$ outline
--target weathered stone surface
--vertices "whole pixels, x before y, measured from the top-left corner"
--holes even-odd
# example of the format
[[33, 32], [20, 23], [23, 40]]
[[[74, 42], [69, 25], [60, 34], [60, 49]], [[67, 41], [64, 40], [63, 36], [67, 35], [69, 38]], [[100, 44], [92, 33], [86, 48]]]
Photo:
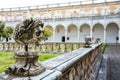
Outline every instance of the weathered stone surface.
[[32, 19], [27, 19], [25, 20], [21, 23], [17, 24], [13, 34], [13, 38], [14, 38], [16, 42], [21, 44], [26, 45], [32, 42], [32, 43], [35, 42], [39, 42], [44, 39], [43, 28], [44, 24], [42, 23], [43, 22], [38, 19], [34, 20], [31, 18]]
[[38, 63], [38, 59], [39, 55], [38, 57], [38, 52], [34, 51], [36, 52], [28, 52], [28, 53], [24, 51], [20, 52], [16, 52], [14, 58], [15, 56], [15, 64], [12, 66], [6, 69], [8, 70], [4, 71], [8, 74], [18, 76], [32, 76], [37, 75], [43, 72], [44, 70], [45, 72], [45, 68], [42, 66], [41, 65], [39, 61]]
[[[53, 68], [56, 68], [57, 66], [64, 64], [66, 62], [70, 60], [76, 56], [77, 56], [83, 53], [82, 53], [84, 50], [82, 48], [78, 50], [76, 50], [66, 54], [57, 57], [46, 61], [43, 63], [42, 63], [44, 65], [44, 67], [46, 67], [47, 69], [53, 69]], [[51, 64], [49, 64], [50, 62]], [[49, 65], [48, 64], [49, 64]]]
[[[14, 79], [12, 80], [22, 80], [20, 79], [26, 80], [30, 78], [30, 79], [35, 80], [88, 80], [92, 73], [91, 73], [96, 63], [98, 58], [100, 55], [100, 45], [96, 44], [94, 45], [90, 45], [93, 47], [91, 48], [82, 48], [78, 50], [74, 51], [70, 53], [64, 54], [55, 58], [51, 59], [41, 63], [43, 67], [44, 65], [46, 69], [43, 73], [42, 73], [38, 75], [34, 76], [20, 77], [14, 77]], [[5, 76], [1, 77], [4, 78], [5, 78]]]
[[98, 72], [97, 80], [106, 80], [107, 74], [106, 75], [107, 71], [107, 56], [104, 56], [104, 54], [101, 62], [100, 68]]
[[[0, 80], [30, 80], [28, 79], [34, 80], [38, 80], [42, 79], [51, 74], [55, 72], [56, 73], [55, 71], [51, 70], [46, 70], [40, 74], [35, 76], [30, 76], [24, 77], [14, 76], [13, 74], [13, 76], [5, 74], [6, 73], [2, 73], [0, 76]], [[55, 74], [57, 75], [60, 75], [60, 72], [56, 72], [59, 74]], [[52, 79], [51, 78], [51, 80], [52, 80]], [[55, 75], [54, 75], [54, 76], [55, 76]]]
[[16, 26], [15, 31], [14, 29], [13, 37], [17, 43], [19, 43], [23, 45], [24, 45], [24, 51], [20, 51], [18, 48], [19, 51], [15, 52], [14, 56], [15, 60], [16, 60], [14, 65], [9, 67], [5, 70], [5, 73], [10, 75], [19, 76], [25, 77], [26, 76], [34, 76], [39, 74], [43, 72], [44, 70], [45, 72], [45, 68], [42, 66], [41, 65], [38, 61], [38, 56], [39, 58], [38, 52], [34, 51], [34, 52], [29, 51], [29, 44], [32, 43], [37, 43], [37, 44], [42, 40], [44, 39], [44, 35], [43, 26], [44, 24], [38, 19], [35, 20], [31, 18], [32, 19], [27, 19], [25, 20], [21, 23], [17, 25]]
[[103, 55], [107, 56], [107, 80], [119, 80], [120, 78], [120, 44], [115, 44], [117, 45], [109, 45], [106, 47], [105, 54]]

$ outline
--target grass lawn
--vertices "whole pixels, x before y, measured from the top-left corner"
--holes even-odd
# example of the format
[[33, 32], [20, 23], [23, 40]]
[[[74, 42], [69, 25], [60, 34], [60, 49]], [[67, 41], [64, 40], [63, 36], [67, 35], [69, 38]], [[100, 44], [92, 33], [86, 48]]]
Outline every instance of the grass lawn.
[[102, 47], [102, 51], [103, 53], [107, 45], [106, 44], [102, 44], [101, 49]]
[[[10, 65], [14, 64], [14, 56], [13, 58], [14, 54], [11, 52], [0, 52], [0, 73], [5, 71], [7, 67], [12, 66]], [[41, 53], [39, 59], [39, 61], [45, 61], [45, 60], [61, 55], [59, 54], [45, 53]]]

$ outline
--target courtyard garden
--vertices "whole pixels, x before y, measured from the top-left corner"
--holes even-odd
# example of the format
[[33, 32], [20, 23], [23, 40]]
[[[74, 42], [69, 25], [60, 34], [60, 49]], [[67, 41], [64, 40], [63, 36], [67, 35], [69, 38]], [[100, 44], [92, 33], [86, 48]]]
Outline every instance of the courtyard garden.
[[[7, 67], [12, 66], [10, 65], [14, 64], [14, 60], [15, 62], [14, 57], [14, 53], [12, 52], [0, 52], [0, 73], [1, 73], [5, 71]], [[46, 53], [40, 53], [39, 60], [40, 61], [44, 61], [49, 59], [55, 57], [59, 56], [60, 54]]]

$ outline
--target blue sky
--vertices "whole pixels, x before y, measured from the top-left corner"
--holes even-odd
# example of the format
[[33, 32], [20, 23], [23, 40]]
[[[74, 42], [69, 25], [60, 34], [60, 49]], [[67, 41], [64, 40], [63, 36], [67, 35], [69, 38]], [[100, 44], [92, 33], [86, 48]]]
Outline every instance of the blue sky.
[[[10, 8], [17, 7], [30, 6], [38, 5], [49, 4], [61, 3], [70, 2], [83, 1], [91, 1], [89, 0], [0, 0], [0, 8]], [[109, 1], [115, 1], [113, 0], [106, 0]], [[101, 0], [96, 0], [99, 1], [103, 1]]]

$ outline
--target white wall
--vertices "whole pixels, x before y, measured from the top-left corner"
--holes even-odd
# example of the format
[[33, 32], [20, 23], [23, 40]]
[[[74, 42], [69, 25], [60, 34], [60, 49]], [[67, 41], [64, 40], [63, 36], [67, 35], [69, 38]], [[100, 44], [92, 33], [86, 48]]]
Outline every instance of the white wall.
[[80, 29], [80, 42], [85, 42], [85, 38], [86, 36], [90, 36], [90, 27], [89, 26], [85, 24], [86, 25], [83, 25]]
[[[52, 21], [45, 21], [44, 19], [44, 24], [46, 25], [50, 25], [52, 28], [53, 29], [55, 30], [55, 40], [51, 40], [53, 39], [53, 36], [49, 38], [49, 41], [52, 41], [61, 42], [62, 36], [65, 36], [65, 29], [67, 29], [70, 24], [74, 24], [76, 26], [77, 30], [76, 29], [75, 30], [73, 26], [71, 29], [72, 29], [70, 33], [67, 32], [67, 36], [70, 37], [70, 40], [67, 41], [70, 42], [68, 41], [74, 42], [78, 40], [78, 35], [77, 31], [80, 30], [80, 31], [79, 38], [80, 36], [79, 40], [81, 40], [78, 42], [84, 42], [85, 35], [86, 36], [90, 36], [90, 29], [94, 29], [92, 28], [94, 23], [95, 26], [95, 24], [100, 23], [102, 26], [103, 24], [104, 29], [108, 30], [106, 32], [106, 40], [105, 40], [108, 44], [109, 42], [111, 43], [115, 43], [116, 41], [116, 36], [118, 36], [118, 28], [115, 28], [116, 25], [112, 24], [109, 24], [114, 27], [107, 27], [108, 24], [112, 22], [113, 22], [120, 26], [119, 23], [119, 19], [120, 17], [119, 16], [115, 17], [113, 16], [111, 17], [109, 19], [109, 17], [106, 19], [102, 17], [94, 19], [92, 24], [91, 18], [87, 18], [83, 19], [85, 18], [73, 19], [75, 18], [71, 19], [55, 20], [56, 21], [50, 20]], [[94, 40], [96, 37], [100, 37], [102, 42], [103, 42], [103, 38], [104, 32], [102, 27], [95, 27], [93, 34]], [[21, 22], [6, 22], [6, 25], [17, 26], [15, 25]], [[82, 33], [80, 29], [81, 29], [82, 25], [83, 26], [82, 24], [87, 24], [87, 26], [84, 25], [83, 29], [82, 28]], [[59, 33], [57, 33], [56, 28], [56, 27], [59, 28], [57, 27], [61, 28], [59, 29]], [[60, 25], [62, 26], [58, 26], [59, 25]], [[111, 37], [112, 36], [114, 37]]]
[[16, 25], [20, 23], [19, 21], [17, 22], [10, 21], [12, 22], [8, 21], [10, 22], [5, 22], [5, 25], [8, 26], [16, 27]]
[[[75, 26], [69, 26], [67, 32], [67, 37], [69, 37], [69, 41], [68, 39], [67, 42], [76, 42], [77, 40], [77, 27]], [[70, 29], [70, 33], [69, 31]]]
[[[61, 26], [57, 26], [55, 30], [55, 42], [62, 42], [62, 36], [65, 36], [65, 28], [64, 27], [60, 25]], [[59, 29], [59, 33], [58, 31]]]
[[108, 25], [106, 29], [106, 43], [116, 43], [116, 38], [118, 35], [118, 29], [119, 29], [117, 25], [113, 23], [112, 23]]
[[96, 24], [93, 28], [93, 39], [95, 42], [96, 38], [100, 38], [100, 41], [103, 42], [104, 42], [104, 27], [100, 24]]

